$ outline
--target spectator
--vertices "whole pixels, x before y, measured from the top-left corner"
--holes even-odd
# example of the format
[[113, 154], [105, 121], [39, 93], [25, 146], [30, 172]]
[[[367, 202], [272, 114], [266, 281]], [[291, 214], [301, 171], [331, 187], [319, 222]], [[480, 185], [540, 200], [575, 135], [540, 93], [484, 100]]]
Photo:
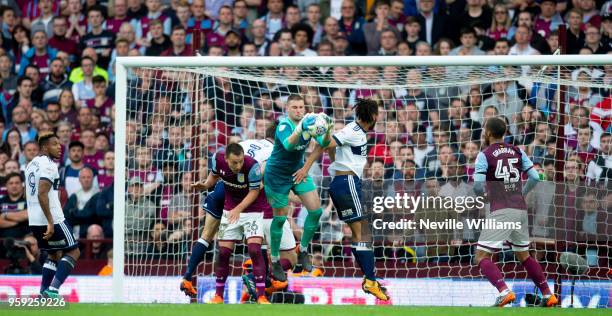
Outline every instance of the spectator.
[[[94, 65], [93, 72], [92, 76], [99, 75], [103, 76], [108, 81], [108, 74], [106, 70], [97, 65], [98, 56], [94, 48], [88, 47], [83, 50], [81, 55], [81, 59], [88, 57], [93, 61]], [[78, 66], [80, 67], [75, 68], [70, 72], [69, 79], [72, 83], [76, 83], [81, 81], [84, 79], [84, 75], [82, 67]]]
[[20, 68], [20, 64], [21, 60], [26, 53], [31, 49], [30, 42], [30, 37], [29, 32], [26, 28], [21, 25], [17, 25], [14, 29], [12, 39], [14, 44], [13, 47], [13, 55], [15, 59], [14, 61], [15, 67], [15, 72], [19, 74]]
[[566, 54], [577, 54], [584, 45], [585, 35], [582, 29], [582, 22], [583, 14], [578, 8], [574, 8], [569, 10], [567, 14], [566, 19], [568, 23], [567, 34], [567, 43]]
[[306, 14], [307, 18], [303, 21], [310, 26], [314, 33], [312, 41], [312, 46], [317, 48], [323, 37], [323, 27], [320, 22], [321, 20], [321, 9], [319, 3], [310, 3], [306, 10]]
[[516, 44], [511, 47], [509, 51], [509, 55], [538, 55], [541, 53], [537, 49], [533, 48], [530, 44], [529, 32], [529, 28], [524, 26], [520, 26], [516, 28], [515, 36], [515, 40]]
[[172, 45], [170, 37], [163, 32], [163, 27], [162, 23], [158, 20], [154, 20], [150, 22], [150, 34], [149, 32], [151, 38], [149, 42], [149, 46], [146, 48], [145, 53], [146, 56], [159, 56], [164, 51], [170, 48]]
[[190, 45], [185, 44], [185, 35], [186, 37], [185, 29], [181, 26], [175, 26], [172, 31], [171, 38], [172, 46], [161, 53], [161, 56], [192, 56], [192, 49]]
[[296, 5], [290, 4], [285, 9], [285, 16], [284, 14], [285, 22], [285, 27], [289, 29], [291, 29], [301, 21], [301, 13], [299, 9]]
[[190, 172], [184, 172], [181, 177], [180, 187], [180, 191], [171, 198], [169, 202], [168, 209], [167, 219], [169, 227], [180, 227], [180, 225], [184, 219], [189, 218], [193, 204], [191, 185], [193, 181], [193, 174]]
[[[404, 1], [400, 0], [390, 0], [390, 6], [388, 22], [395, 30], [401, 31], [406, 21], [406, 16], [404, 13]], [[366, 16], [367, 19], [367, 13]]]
[[10, 173], [5, 177], [6, 195], [0, 198], [0, 238], [23, 238], [29, 233], [28, 218], [25, 193], [24, 189], [23, 180], [21, 173]]
[[85, 105], [89, 108], [93, 110], [99, 115], [101, 122], [106, 123], [110, 123], [111, 109], [114, 104], [114, 100], [108, 97], [106, 93], [107, 87], [107, 83], [104, 77], [98, 75], [92, 78], [92, 84], [95, 96], [95, 98], [91, 99], [85, 101]]
[[356, 14], [355, 5], [353, 1], [345, 0], [342, 3], [342, 16], [338, 23], [340, 27], [340, 31], [346, 34], [348, 42], [350, 43], [352, 52], [359, 55], [363, 55], [367, 54], [367, 47], [363, 27], [365, 24], [365, 20]]
[[368, 55], [373, 55], [379, 52], [380, 46], [380, 39], [382, 31], [386, 29], [392, 29], [396, 31], [394, 33], [398, 39], [400, 36], [399, 32], [396, 27], [389, 24], [389, 3], [386, 1], [377, 1], [375, 5], [376, 18], [372, 21], [365, 24], [363, 28], [366, 42]]
[[[18, 106], [13, 109], [12, 114], [12, 126], [14, 130], [18, 131], [20, 136], [21, 144], [25, 144], [27, 142], [36, 138], [37, 133], [30, 124], [29, 119], [29, 115], [27, 109], [21, 106]], [[5, 140], [8, 138], [6, 129], [3, 138]]]
[[106, 187], [100, 192], [98, 194], [96, 200], [96, 217], [99, 221], [104, 231], [104, 235], [108, 238], [112, 238], [113, 234], [113, 205], [114, 201], [113, 197], [114, 185], [111, 181], [110, 186]]
[[8, 116], [16, 107], [20, 107], [24, 108], [28, 112], [30, 112], [33, 106], [40, 106], [35, 101], [32, 96], [33, 90], [33, 82], [31, 78], [25, 76], [21, 77], [17, 81], [17, 92], [13, 96], [7, 107], [7, 112], [5, 112], [5, 122], [9, 125], [12, 121], [12, 117]]
[[81, 142], [77, 141], [71, 141], [68, 147], [68, 159], [69, 163], [61, 169], [60, 174], [60, 185], [65, 188], [66, 191], [69, 197], [80, 189], [79, 176], [80, 171], [85, 165], [82, 159], [83, 155], [84, 146]]
[[232, 28], [236, 29], [244, 36], [249, 26], [247, 2], [246, 0], [238, 0], [233, 2], [233, 23]]
[[513, 94], [507, 93], [508, 82], [503, 81], [493, 83], [493, 95], [489, 98], [485, 100], [480, 108], [482, 112], [480, 113], [480, 117], [484, 117], [484, 110], [489, 106], [494, 106], [499, 114], [503, 115], [512, 123], [509, 125], [514, 125], [516, 113], [519, 113], [522, 107], [521, 101]]
[[76, 82], [75, 81], [71, 89], [78, 107], [85, 106], [85, 102], [90, 99], [95, 99], [95, 93], [93, 90], [93, 84], [92, 80], [94, 75], [94, 70], [95, 64], [94, 60], [88, 57], [83, 57], [81, 60], [81, 68], [83, 72], [83, 79]]
[[[3, 6], [0, 14], [2, 18], [1, 26], [2, 28], [2, 36], [7, 39], [12, 38], [12, 33], [17, 24], [18, 21], [16, 17], [22, 15], [18, 7], [15, 2], [15, 8], [8, 6]], [[17, 9], [20, 12], [16, 12]]]
[[144, 243], [148, 238], [147, 236], [154, 222], [155, 214], [155, 205], [147, 198], [143, 188], [143, 182], [140, 177], [135, 177], [131, 177], [128, 183], [127, 195], [127, 199], [125, 207], [126, 221], [126, 240], [132, 241], [127, 243], [127, 251], [134, 254], [144, 253]]
[[398, 50], [397, 45], [397, 38], [395, 33], [390, 29], [386, 29], [381, 32], [380, 43], [380, 48], [376, 55], [385, 56], [392, 56], [397, 55]]
[[586, 25], [591, 25], [597, 28], [599, 28], [601, 24], [601, 17], [597, 8], [595, 0], [582, 0], [578, 2], [578, 9], [582, 12], [583, 16], [582, 19], [582, 23]]
[[[463, 27], [460, 32], [460, 41], [462, 45], [459, 46], [450, 51], [449, 55], [453, 56], [458, 55], [462, 56], [469, 55], [484, 55], [485, 53], [476, 46], [475, 46], [477, 38], [476, 32], [473, 28], [469, 27]], [[478, 0], [468, 0], [469, 2], [473, 2]]]
[[283, 0], [268, 0], [267, 5], [268, 13], [260, 19], [265, 23], [266, 37], [269, 41], [272, 41], [276, 33], [286, 26], [285, 22], [285, 18], [283, 12]]
[[295, 44], [293, 48], [296, 56], [317, 56], [317, 53], [309, 48], [312, 42], [313, 32], [311, 28], [307, 24], [303, 24], [295, 24], [291, 29], [292, 39]]
[[90, 166], [93, 170], [97, 171], [104, 166], [104, 153], [95, 149], [95, 132], [89, 129], [81, 130], [80, 137], [80, 142], [84, 145], [83, 150], [83, 156], [82, 160], [84, 164]]
[[66, 53], [70, 56], [70, 60], [74, 62], [78, 53], [78, 47], [77, 42], [67, 37], [68, 26], [68, 22], [65, 16], [54, 16], [51, 23], [52, 23], [53, 32], [49, 36], [49, 40], [48, 42], [49, 46], [55, 49], [59, 52], [60, 50]]
[[32, 83], [31, 101], [35, 104], [39, 106], [41, 105], [44, 91], [40, 85], [41, 81], [40, 71], [36, 66], [32, 65], [28, 65], [25, 69], [24, 76], [30, 78]]
[[130, 22], [128, 15], [127, 0], [113, 0], [113, 15], [105, 21], [105, 29], [110, 32], [114, 33], [118, 33], [120, 28], [123, 23]]
[[47, 105], [46, 113], [47, 117], [47, 122], [53, 126], [53, 128], [56, 128], [60, 122], [60, 112], [61, 112], [59, 104], [56, 102], [49, 102]]
[[[510, 14], [508, 9], [505, 5], [500, 3], [495, 5], [493, 9], [494, 14], [492, 20], [491, 26], [487, 31], [488, 36], [496, 41], [507, 38], [508, 34], [511, 24], [511, 19]], [[549, 0], [554, 1], [556, 0]]]
[[74, 235], [78, 236], [81, 238], [85, 237], [89, 226], [94, 223], [94, 216], [96, 209], [96, 200], [91, 198], [100, 190], [94, 184], [94, 171], [89, 167], [85, 166], [78, 171], [78, 186], [75, 186], [76, 191], [69, 195], [68, 201], [64, 208], [67, 220], [72, 224]]
[[47, 32], [38, 30], [32, 33], [32, 47], [22, 56], [19, 68], [19, 75], [24, 75], [26, 66], [33, 65], [40, 69], [40, 73], [45, 77], [49, 72], [49, 66], [57, 53], [57, 51], [53, 48], [48, 47], [47, 43]]
[[[109, 251], [109, 244], [100, 242], [91, 242], [91, 259], [106, 259], [107, 255]], [[96, 240], [100, 240], [105, 239], [105, 235], [101, 226], [97, 224], [91, 224], [87, 229], [86, 239], [90, 241]]]
[[[600, 32], [598, 28], [592, 25], [588, 25], [585, 30], [585, 46], [591, 49], [594, 54], [607, 54], [610, 50], [610, 45], [604, 46], [601, 41], [601, 36]], [[592, 0], [585, 0], [590, 1]]]
[[103, 190], [108, 187], [111, 186], [114, 181], [114, 171], [115, 155], [113, 151], [108, 151], [104, 153], [103, 167], [99, 169], [97, 177], [99, 188]]
[[23, 147], [23, 154], [19, 156], [21, 157], [19, 161], [21, 166], [21, 171], [25, 173], [25, 168], [35, 157], [39, 155], [39, 147], [37, 142], [35, 141], [28, 141]]
[[425, 41], [433, 46], [436, 43], [442, 38], [449, 36], [447, 28], [450, 27], [448, 16], [440, 11], [437, 13], [434, 12], [434, 0], [418, 0], [419, 14], [417, 20], [420, 26], [419, 39]]
[[40, 11], [40, 15], [35, 19], [31, 23], [31, 29], [33, 33], [40, 30], [46, 32], [47, 36], [49, 37], [53, 36], [53, 27], [51, 23], [55, 13], [53, 9], [53, 4], [52, 0], [38, 0], [38, 8]]
[[144, 2], [147, 9], [147, 13], [145, 16], [132, 20], [132, 22], [135, 33], [137, 39], [150, 40], [150, 25], [153, 20], [157, 20], [161, 22], [164, 34], [170, 34], [172, 29], [171, 19], [167, 16], [163, 14], [162, 9], [162, 5], [161, 0], [148, 0]]
[[225, 40], [224, 40], [227, 50], [226, 56], [241, 56], [241, 36], [238, 32], [234, 30], [231, 30], [226, 33]]
[[115, 41], [115, 33], [105, 29], [104, 26], [104, 9], [100, 6], [94, 6], [88, 9], [87, 18], [89, 32], [83, 36], [80, 42], [81, 46], [80, 49], [83, 50], [86, 46], [94, 49], [99, 58], [96, 63], [100, 65], [101, 68], [106, 69], [109, 64], [113, 45]]
[[69, 25], [68, 30], [66, 34], [66, 38], [70, 39], [77, 42], [86, 34], [87, 24], [87, 17], [83, 13], [82, 4], [80, 0], [68, 0], [68, 4], [67, 11], [68, 15], [67, 20]]
[[612, 178], [612, 173], [609, 168], [612, 168], [612, 134], [606, 132], [600, 135], [600, 144], [599, 152], [594, 159], [589, 162], [586, 174], [587, 179], [597, 182], [603, 180], [606, 184], [608, 181], [608, 179]]
[[71, 89], [72, 83], [68, 79], [65, 68], [61, 60], [56, 58], [50, 63], [50, 71], [49, 73], [42, 83], [41, 87], [44, 92], [42, 99], [44, 105], [50, 102], [59, 102], [59, 96], [64, 89]]
[[542, 0], [540, 3], [540, 14], [536, 16], [534, 24], [534, 31], [541, 35], [542, 37], [547, 38], [550, 33], [557, 30], [559, 26], [564, 23], [563, 19], [560, 14], [556, 11], [557, 0]]
[[269, 48], [270, 42], [266, 37], [266, 25], [265, 21], [261, 19], [256, 19], [258, 20], [253, 21], [251, 29], [252, 39], [251, 38], [252, 43], [256, 46], [257, 50], [259, 56], [267, 56]]
[[15, 74], [13, 70], [13, 63], [11, 59], [8, 55], [0, 56], [0, 75], [1, 85], [2, 89], [6, 91], [9, 95], [5, 94], [4, 99], [10, 99], [10, 95], [14, 94], [17, 87], [17, 82], [18, 78]]
[[63, 121], [68, 122], [72, 124], [77, 124], [77, 116], [78, 114], [76, 110], [76, 103], [71, 89], [64, 89], [59, 96], [60, 116], [60, 120]]

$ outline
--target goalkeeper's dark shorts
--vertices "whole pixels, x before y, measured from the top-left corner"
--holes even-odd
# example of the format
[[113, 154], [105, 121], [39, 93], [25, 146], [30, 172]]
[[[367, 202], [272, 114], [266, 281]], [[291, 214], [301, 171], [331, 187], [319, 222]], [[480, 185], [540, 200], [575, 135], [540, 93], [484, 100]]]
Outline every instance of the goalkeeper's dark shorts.
[[225, 195], [224, 184], [222, 181], [218, 181], [213, 191], [209, 193], [204, 200], [202, 204], [202, 208], [209, 214], [215, 218], [215, 219], [220, 220], [223, 214], [224, 203]]
[[329, 193], [334, 205], [337, 209], [339, 218], [346, 223], [356, 222], [366, 217], [362, 201], [362, 190], [361, 181], [359, 177], [352, 175], [339, 175], [334, 177], [330, 184]]

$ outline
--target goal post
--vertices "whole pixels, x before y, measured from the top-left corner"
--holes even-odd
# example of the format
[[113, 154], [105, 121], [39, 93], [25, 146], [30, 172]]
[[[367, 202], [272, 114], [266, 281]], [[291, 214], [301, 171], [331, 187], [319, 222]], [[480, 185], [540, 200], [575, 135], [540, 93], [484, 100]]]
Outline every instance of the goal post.
[[[579, 87], [588, 87], [591, 91], [611, 88], [594, 75], [595, 70], [605, 73], [604, 67], [612, 64], [612, 55], [500, 56], [413, 56], [291, 57], [118, 57], [116, 65], [115, 98], [115, 157], [112, 296], [114, 302], [188, 302], [177, 289], [191, 250], [191, 242], [198, 239], [202, 227], [189, 227], [199, 219], [196, 192], [179, 200], [181, 181], [194, 180], [206, 173], [207, 153], [223, 147], [232, 137], [239, 140], [261, 134], [257, 126], [259, 118], [267, 122], [277, 118], [287, 94], [299, 93], [312, 98], [314, 111], [341, 112], [347, 112], [356, 98], [377, 98], [384, 106], [386, 121], [375, 128], [368, 150], [370, 157], [369, 170], [374, 161], [382, 161], [385, 181], [390, 179], [389, 192], [406, 192], [404, 165], [418, 155], [411, 146], [412, 159], [394, 160], [394, 149], [399, 154], [411, 139], [413, 133], [422, 133], [430, 144], [438, 131], [448, 136], [449, 155], [464, 156], [459, 146], [467, 142], [479, 144], [479, 139], [460, 135], [463, 130], [472, 133], [471, 127], [443, 130], [453, 100], [459, 98], [463, 100], [458, 110], [461, 117], [479, 116], [467, 102], [474, 89], [484, 112], [483, 100], [495, 97], [495, 83], [520, 81], [541, 92], [520, 97], [518, 111], [504, 114], [507, 118], [520, 117], [525, 104], [531, 104], [532, 109], [542, 115], [552, 135], [558, 134], [573, 118], [567, 111], [577, 106], [591, 113], [597, 100], [592, 94], [581, 94]], [[427, 304], [428, 300], [412, 301], [403, 290], [402, 279], [434, 278], [460, 280], [482, 280], [474, 264], [463, 260], [474, 253], [461, 254], [457, 242], [470, 251], [475, 242], [468, 232], [453, 232], [452, 240], [430, 240], [427, 236], [401, 233], [381, 242], [377, 254], [377, 266], [380, 276], [390, 280], [390, 287], [399, 295], [398, 304]], [[327, 278], [360, 278], [361, 274], [352, 269], [351, 255], [342, 251], [342, 225], [332, 213], [324, 217], [318, 239], [314, 242], [324, 258]], [[591, 244], [583, 240], [558, 240], [555, 235], [545, 236], [546, 227], [538, 227], [540, 236], [534, 236], [535, 241], [545, 246], [544, 252], [559, 261], [567, 249], [557, 245], [574, 244], [583, 257], [588, 257], [583, 250]], [[557, 169], [567, 158], [568, 142], [565, 135], [555, 135], [564, 148], [552, 158], [546, 152], [546, 141], [537, 148], [543, 174], [545, 161], [552, 159]], [[455, 249], [459, 262], [456, 266], [445, 262], [437, 266], [431, 262], [430, 244]], [[141, 178], [148, 201], [143, 204], [129, 199], [128, 182], [135, 177]], [[322, 161], [315, 177], [324, 208], [328, 203], [326, 162]], [[415, 165], [414, 169], [424, 169], [420, 184], [431, 178], [442, 182], [444, 173], [437, 158], [433, 174], [427, 173], [427, 166]], [[551, 224], [569, 226], [551, 209], [542, 220], [537, 212], [529, 215]], [[598, 264], [586, 280], [603, 281], [609, 267]], [[603, 236], [594, 243], [599, 255], [609, 252], [611, 236]], [[557, 269], [557, 289], [571, 278], [556, 262], [550, 269]], [[513, 133], [527, 131], [535, 136], [538, 121], [528, 121], [529, 127], [512, 125]], [[402, 121], [411, 115], [408, 106], [415, 108], [421, 128]], [[172, 206], [167, 204], [182, 202], [176, 209], [190, 214], [171, 219]], [[179, 148], [172, 145], [171, 125], [182, 138]], [[505, 97], [521, 89], [516, 83], [499, 94]], [[142, 206], [156, 208], [149, 213], [128, 214], [127, 207], [143, 212]], [[505, 271], [507, 279], [525, 280], [524, 274]], [[555, 192], [549, 206], [556, 207], [564, 192]], [[144, 295], [149, 288], [168, 289], [168, 293]], [[139, 169], [139, 153], [148, 156], [145, 169]], [[239, 274], [241, 254], [233, 262], [233, 275]], [[208, 255], [204, 269], [211, 276], [213, 262]], [[583, 228], [573, 224], [572, 238], [576, 239]], [[160, 179], [173, 178], [172, 191], [164, 190], [166, 181]], [[475, 291], [480, 298], [490, 296], [491, 290]], [[410, 94], [410, 89], [427, 91], [418, 97]], [[331, 91], [341, 90], [341, 100], [335, 100]], [[468, 297], [452, 304], [471, 305]], [[393, 216], [414, 216], [394, 209]], [[590, 78], [581, 77], [580, 67], [585, 67]], [[388, 256], [391, 247], [395, 256], [403, 249], [402, 258]], [[586, 291], [577, 291], [577, 297], [594, 295]], [[516, 266], [521, 273], [522, 267], [510, 259], [508, 266]], [[145, 214], [154, 217], [146, 221], [137, 220]], [[429, 109], [430, 101], [444, 106]], [[596, 225], [612, 225], [612, 220], [603, 224], [598, 217]], [[155, 109], [161, 101], [168, 110]], [[168, 157], [167, 146], [177, 150]], [[318, 67], [333, 69], [322, 74]], [[582, 183], [578, 186], [588, 189], [592, 184]], [[534, 288], [519, 284], [527, 292]], [[141, 78], [146, 78], [147, 84], [143, 89]], [[417, 74], [415, 78], [409, 76], [413, 69]], [[249, 126], [241, 126], [243, 117]], [[253, 117], [246, 118], [246, 108]], [[201, 128], [202, 136], [193, 134]], [[389, 142], [384, 138], [390, 136], [395, 140]], [[593, 130], [598, 136], [605, 131]], [[241, 113], [230, 113], [239, 107]], [[555, 170], [558, 177], [564, 170]]]

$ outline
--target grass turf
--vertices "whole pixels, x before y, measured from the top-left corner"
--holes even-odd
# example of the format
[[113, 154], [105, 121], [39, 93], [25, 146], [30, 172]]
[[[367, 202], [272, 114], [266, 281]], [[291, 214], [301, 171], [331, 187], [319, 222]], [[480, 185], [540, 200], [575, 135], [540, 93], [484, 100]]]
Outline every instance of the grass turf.
[[65, 310], [20, 310], [12, 309], [6, 314], [2, 311], [2, 315], [42, 315], [46, 316], [59, 315], [112, 316], [116, 315], [123, 316], [146, 316], [169, 315], [176, 316], [191, 315], [233, 316], [237, 315], [260, 316], [272, 316], [276, 315], [289, 316], [311, 316], [326, 315], [341, 316], [348, 315], [352, 316], [367, 315], [377, 316], [394, 315], [439, 316], [455, 316], [468, 315], [472, 316], [487, 315], [495, 316], [514, 315], [528, 316], [587, 315], [612, 315], [612, 309], [566, 309], [556, 308], [552, 309], [536, 308], [499, 308], [477, 307], [410, 307], [388, 306], [354, 306], [350, 305], [340, 306], [286, 305], [216, 305], [194, 304], [189, 305], [167, 304], [72, 304]]

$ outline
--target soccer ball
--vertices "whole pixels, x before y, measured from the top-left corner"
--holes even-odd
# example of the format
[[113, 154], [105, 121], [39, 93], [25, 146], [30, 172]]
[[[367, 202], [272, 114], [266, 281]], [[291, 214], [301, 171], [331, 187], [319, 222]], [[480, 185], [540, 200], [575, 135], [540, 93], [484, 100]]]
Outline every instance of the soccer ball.
[[325, 134], [328, 131], [330, 122], [331, 120], [326, 114], [321, 112], [321, 113], [317, 114], [315, 121], [313, 125], [310, 130], [310, 133], [312, 137], [320, 136]]

